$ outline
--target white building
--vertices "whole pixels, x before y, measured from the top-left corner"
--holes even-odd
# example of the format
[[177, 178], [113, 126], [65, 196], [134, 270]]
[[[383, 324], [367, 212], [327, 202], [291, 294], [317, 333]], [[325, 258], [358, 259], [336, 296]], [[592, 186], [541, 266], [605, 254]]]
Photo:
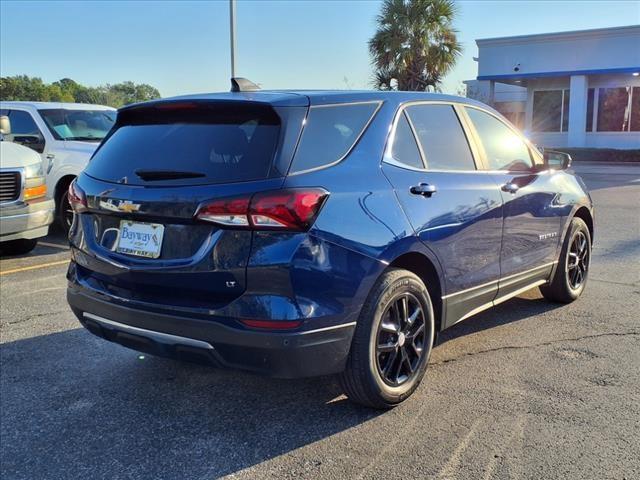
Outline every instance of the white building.
[[[503, 83], [494, 83], [492, 92], [491, 81], [468, 80], [463, 82], [466, 86], [466, 96], [490, 104], [513, 123], [517, 127], [523, 131], [525, 127], [525, 119], [527, 95], [527, 89], [520, 86]], [[493, 96], [493, 101], [490, 100], [492, 94]]]
[[479, 51], [477, 81], [488, 82], [488, 103], [499, 102], [500, 83], [526, 88], [524, 130], [535, 143], [550, 147], [640, 148], [640, 25], [624, 27], [485, 39], [476, 40]]

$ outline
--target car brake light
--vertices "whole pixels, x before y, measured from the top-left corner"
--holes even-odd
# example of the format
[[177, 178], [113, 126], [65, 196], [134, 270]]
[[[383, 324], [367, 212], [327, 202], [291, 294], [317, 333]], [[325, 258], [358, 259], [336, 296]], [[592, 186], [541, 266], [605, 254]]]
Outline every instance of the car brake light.
[[68, 200], [71, 207], [75, 213], [82, 213], [88, 209], [86, 195], [84, 191], [78, 186], [75, 179], [74, 179], [69, 186], [68, 193]]
[[197, 104], [192, 102], [168, 102], [166, 103], [162, 103], [155, 106], [156, 109], [163, 110], [183, 110], [199, 108]]
[[250, 197], [237, 197], [213, 200], [200, 206], [196, 213], [196, 218], [229, 227], [244, 228], [250, 228], [258, 230], [277, 230], [306, 231], [311, 227], [327, 197], [329, 193], [321, 188], [297, 188], [274, 191], [260, 192]]
[[215, 200], [200, 207], [196, 215], [200, 219], [227, 226], [248, 227], [249, 223], [247, 215], [249, 207], [250, 197], [244, 198], [232, 198]]

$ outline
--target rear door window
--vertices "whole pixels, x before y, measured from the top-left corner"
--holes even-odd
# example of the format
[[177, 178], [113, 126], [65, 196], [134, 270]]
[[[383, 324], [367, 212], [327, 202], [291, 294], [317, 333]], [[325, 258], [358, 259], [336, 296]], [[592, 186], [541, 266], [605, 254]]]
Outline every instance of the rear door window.
[[269, 177], [279, 139], [280, 119], [271, 107], [248, 104], [224, 105], [172, 106], [168, 103], [160, 106], [121, 112], [115, 129], [96, 153], [85, 171], [92, 177], [109, 181], [121, 181], [126, 178], [126, 184], [214, 184], [261, 180]]
[[467, 171], [476, 169], [473, 157], [465, 134], [453, 106], [444, 104], [409, 105], [405, 110], [413, 126], [425, 157], [426, 169], [431, 170], [462, 170]]
[[368, 125], [380, 105], [380, 102], [368, 102], [366, 103], [320, 105], [310, 107], [303, 132], [291, 169], [291, 173], [297, 173], [322, 167], [338, 162], [348, 154]]
[[392, 157], [396, 161], [413, 168], [423, 169], [424, 167], [419, 149], [409, 123], [404, 112], [401, 113], [396, 126], [392, 149]]

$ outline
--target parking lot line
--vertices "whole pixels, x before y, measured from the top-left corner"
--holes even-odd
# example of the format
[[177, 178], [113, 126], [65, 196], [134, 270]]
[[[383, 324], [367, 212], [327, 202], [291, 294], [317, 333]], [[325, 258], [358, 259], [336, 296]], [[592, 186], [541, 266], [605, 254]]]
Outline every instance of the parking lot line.
[[62, 250], [69, 250], [69, 247], [66, 245], [62, 245], [49, 242], [39, 241], [39, 245], [40, 245], [52, 248], [56, 248]]
[[32, 270], [60, 265], [69, 263], [69, 260], [62, 260], [64, 261], [59, 261], [41, 264], [29, 266], [22, 267], [14, 269], [8, 270], [0, 271], [0, 276], [8, 275], [9, 274]]

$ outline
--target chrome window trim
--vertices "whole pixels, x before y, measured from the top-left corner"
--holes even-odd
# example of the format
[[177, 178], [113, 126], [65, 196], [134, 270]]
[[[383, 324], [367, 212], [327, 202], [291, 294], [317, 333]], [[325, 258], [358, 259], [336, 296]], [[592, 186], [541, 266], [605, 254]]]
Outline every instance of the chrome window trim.
[[[420, 100], [403, 103], [398, 109], [390, 127], [390, 131], [384, 151], [382, 162], [397, 167], [419, 172], [460, 173], [510, 174], [534, 173], [539, 174], [544, 171], [522, 170], [490, 170], [486, 161], [486, 154], [481, 140], [472, 122], [465, 111], [466, 108], [473, 108], [489, 114], [504, 124], [522, 140], [528, 148], [530, 156], [535, 157], [543, 164], [542, 156], [529, 139], [518, 130], [491, 111], [481, 106], [458, 102]], [[395, 136], [396, 127], [401, 113], [408, 107], [421, 104], [451, 105], [456, 112], [466, 137], [476, 166], [476, 170], [431, 169], [427, 168], [421, 169], [409, 166], [396, 160], [391, 154], [391, 150]], [[539, 164], [532, 158], [533, 167]], [[421, 145], [416, 138], [419, 150], [422, 151]], [[406, 116], [413, 130], [413, 126], [408, 115]]]
[[[309, 106], [307, 113], [303, 121], [303, 128], [300, 134], [290, 166], [287, 172], [286, 176], [293, 176], [313, 172], [334, 166], [340, 163], [349, 155], [359, 142], [361, 138], [365, 133], [384, 103], [383, 100], [373, 100], [371, 101], [365, 101], [338, 103], [331, 104], [313, 105]], [[352, 144], [343, 155], [336, 160], [330, 163], [307, 169], [293, 172], [291, 170], [294, 166], [299, 146], [303, 140], [306, 123], [312, 109], [338, 107], [352, 105], [362, 105], [364, 104], [377, 104], [377, 106], [364, 126], [361, 131]]]
[[9, 202], [4, 202], [0, 203], [2, 207], [12, 206], [24, 201], [24, 195], [26, 183], [26, 167], [10, 167], [8, 168], [1, 168], [0, 172], [5, 173], [18, 173], [20, 176], [20, 184], [19, 189], [20, 189], [18, 198]]
[[[450, 101], [438, 100], [415, 100], [406, 102], [400, 105], [389, 128], [389, 134], [385, 145], [382, 162], [401, 168], [414, 171], [429, 173], [433, 172], [450, 173], [477, 173], [483, 171], [478, 167], [483, 166], [479, 159], [477, 151], [467, 128], [466, 121], [460, 115], [458, 106], [464, 106], [465, 104]], [[448, 105], [452, 107], [457, 117], [468, 144], [471, 155], [477, 169], [471, 170], [445, 169], [430, 169], [426, 163], [426, 159], [421, 144], [418, 139], [412, 122], [409, 115], [405, 115], [408, 121], [415, 138], [415, 140], [422, 157], [422, 163], [427, 166], [422, 169], [409, 166], [395, 159], [392, 154], [392, 149], [398, 122], [405, 109], [417, 105]]]

